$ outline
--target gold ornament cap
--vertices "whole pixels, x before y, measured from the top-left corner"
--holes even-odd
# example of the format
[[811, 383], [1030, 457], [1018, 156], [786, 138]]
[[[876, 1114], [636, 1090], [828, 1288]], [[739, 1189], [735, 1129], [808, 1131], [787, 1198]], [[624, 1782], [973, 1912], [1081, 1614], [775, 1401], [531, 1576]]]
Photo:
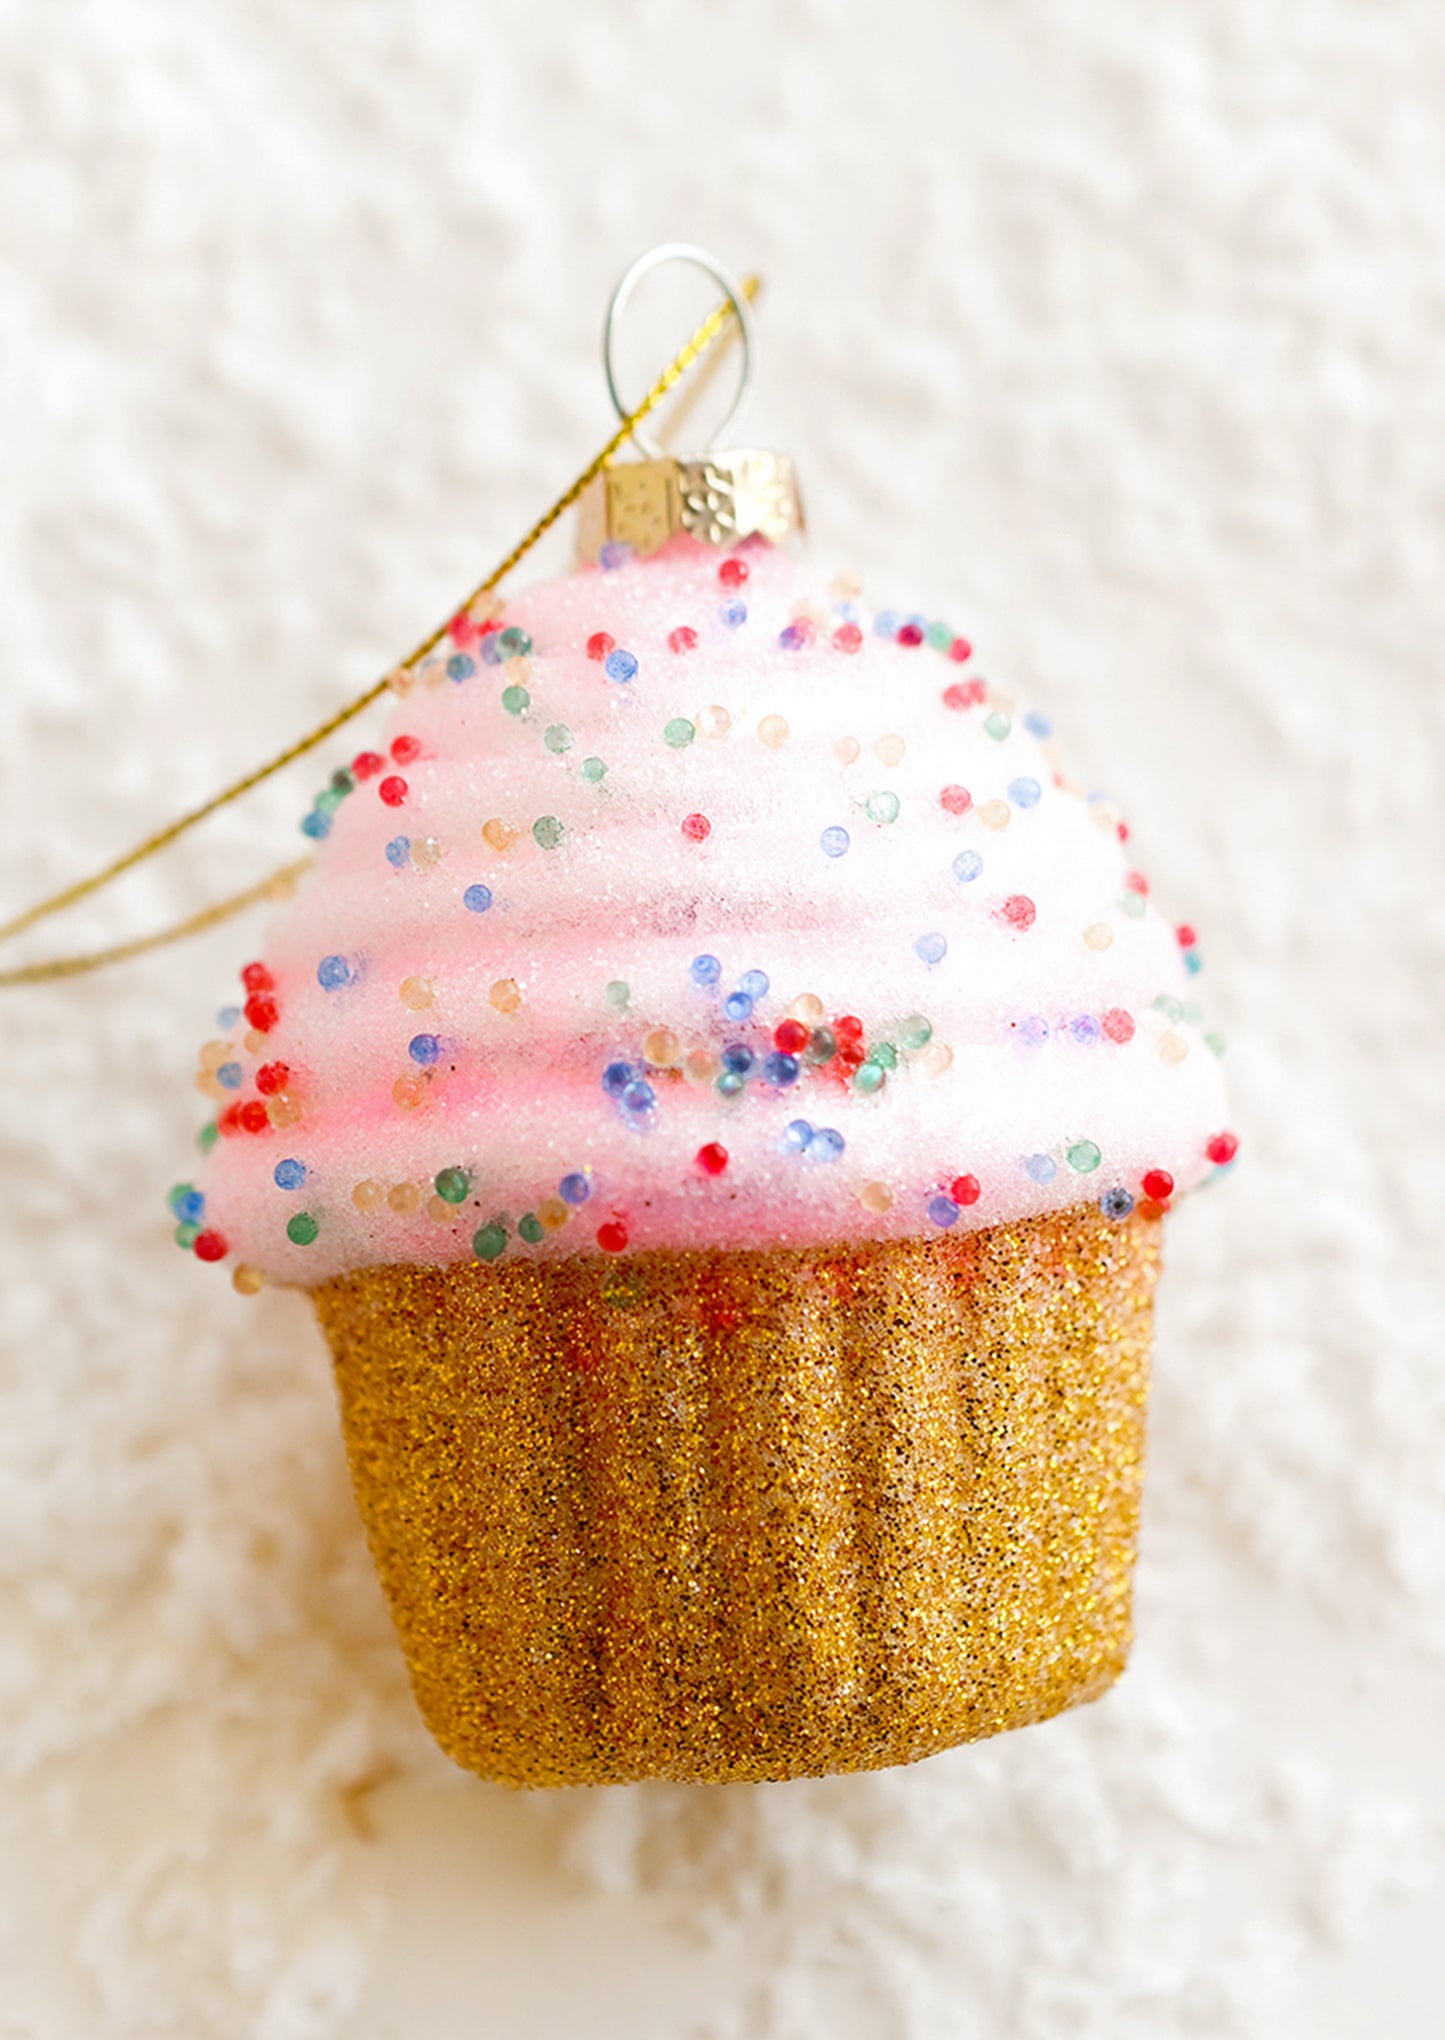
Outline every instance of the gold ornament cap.
[[752, 385], [754, 329], [747, 292], [712, 255], [688, 244], [667, 243], [650, 250], [631, 265], [614, 290], [604, 323], [603, 362], [608, 388], [620, 418], [631, 415], [618, 387], [613, 357], [616, 328], [636, 286], [654, 269], [668, 262], [685, 261], [703, 269], [723, 291], [742, 344], [742, 371], [730, 411], [700, 454], [688, 459], [669, 454], [637, 424], [630, 433], [643, 458], [604, 468], [580, 498], [577, 536], [580, 559], [595, 562], [609, 545], [619, 544], [644, 557], [655, 553], [680, 533], [724, 549], [756, 534], [778, 544], [805, 531], [804, 517], [792, 457], [764, 449], [717, 450], [716, 443], [735, 425]]

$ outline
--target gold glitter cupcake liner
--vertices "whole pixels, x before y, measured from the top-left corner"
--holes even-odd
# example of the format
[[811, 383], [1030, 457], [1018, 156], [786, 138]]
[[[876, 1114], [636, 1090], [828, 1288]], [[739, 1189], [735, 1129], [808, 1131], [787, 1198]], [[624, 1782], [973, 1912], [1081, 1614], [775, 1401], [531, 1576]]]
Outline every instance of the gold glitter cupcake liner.
[[324, 1284], [313, 1297], [331, 1343], [358, 1500], [427, 1723], [457, 1763], [511, 1785], [776, 1779], [897, 1764], [1049, 1716], [1104, 1691], [1127, 1658], [1158, 1223], [1139, 1217], [1115, 1226], [1091, 1206], [960, 1237], [829, 1249], [669, 1252], [484, 1266], [371, 1268]]

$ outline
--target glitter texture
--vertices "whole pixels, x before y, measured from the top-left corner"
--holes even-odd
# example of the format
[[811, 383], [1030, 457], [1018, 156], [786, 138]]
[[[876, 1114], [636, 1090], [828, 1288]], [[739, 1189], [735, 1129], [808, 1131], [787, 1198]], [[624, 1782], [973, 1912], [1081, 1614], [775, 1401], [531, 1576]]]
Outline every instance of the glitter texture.
[[463, 1766], [509, 1785], [773, 1779], [893, 1765], [1048, 1716], [1105, 1691], [1126, 1661], [1158, 1222], [1139, 1215], [1113, 1226], [1092, 1205], [961, 1235], [829, 1248], [642, 1252], [629, 1258], [362, 1269], [312, 1292], [332, 1348], [357, 1495], [425, 1718], [444, 1749]]

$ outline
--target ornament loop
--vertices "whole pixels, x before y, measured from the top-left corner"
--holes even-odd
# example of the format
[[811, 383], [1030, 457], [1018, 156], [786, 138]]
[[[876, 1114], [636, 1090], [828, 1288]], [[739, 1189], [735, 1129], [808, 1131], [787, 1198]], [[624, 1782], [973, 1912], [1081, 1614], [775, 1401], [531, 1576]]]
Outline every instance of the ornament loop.
[[[739, 418], [752, 385], [754, 333], [748, 297], [729, 271], [704, 249], [686, 243], [664, 243], [652, 248], [633, 262], [616, 285], [607, 309], [603, 337], [603, 362], [609, 393], [620, 418], [626, 419], [632, 410], [620, 393], [613, 360], [613, 347], [617, 325], [638, 284], [655, 269], [671, 261], [684, 261], [702, 269], [718, 286], [733, 308], [742, 341], [742, 372], [732, 406], [700, 451], [707, 453]], [[638, 425], [633, 428], [631, 438], [646, 457], [653, 460], [664, 458], [662, 446]]]

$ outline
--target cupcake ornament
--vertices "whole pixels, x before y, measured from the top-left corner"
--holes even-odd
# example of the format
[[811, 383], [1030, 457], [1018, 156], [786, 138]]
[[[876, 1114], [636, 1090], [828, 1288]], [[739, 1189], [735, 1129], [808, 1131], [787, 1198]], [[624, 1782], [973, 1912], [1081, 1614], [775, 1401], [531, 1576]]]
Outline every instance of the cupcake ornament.
[[[1128, 1650], [1153, 1292], [1165, 1213], [1233, 1157], [1218, 1057], [1197, 1003], [1197, 942], [1157, 910], [1115, 808], [1069, 781], [1044, 716], [986, 677], [965, 634], [809, 562], [791, 461], [753, 448], [668, 456], [638, 433], [640, 457], [602, 468], [580, 504], [575, 572], [460, 612], [429, 656], [397, 673], [385, 728], [337, 772], [301, 822], [315, 858], [248, 961], [196, 1077], [213, 1110], [202, 1168], [171, 1195], [178, 1241], [248, 1291], [270, 1282], [307, 1291], [330, 1344], [356, 1494], [423, 1715], [457, 1763], [511, 1785], [776, 1779], [905, 1763], [1096, 1698], [1120, 1673]], [[661, 249], [623, 278], [608, 326], [647, 267], [681, 252], [718, 276], [752, 356], [746, 295], [698, 251]]]

